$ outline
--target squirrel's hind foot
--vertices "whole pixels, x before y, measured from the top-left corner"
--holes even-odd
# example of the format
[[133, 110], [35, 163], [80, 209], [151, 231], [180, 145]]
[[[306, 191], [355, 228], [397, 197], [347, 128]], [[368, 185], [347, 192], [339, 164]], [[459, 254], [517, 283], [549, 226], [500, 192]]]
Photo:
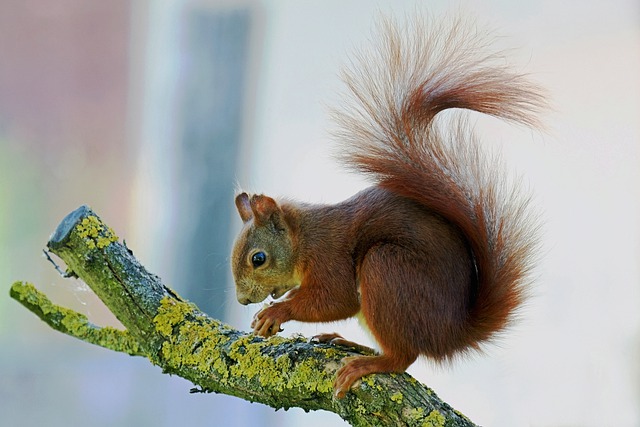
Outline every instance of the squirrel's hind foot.
[[344, 366], [337, 371], [334, 387], [334, 396], [337, 398], [343, 398], [357, 380], [369, 374], [378, 373], [403, 373], [415, 359], [400, 358], [400, 359], [383, 354], [376, 356], [360, 356], [348, 357], [343, 359]]

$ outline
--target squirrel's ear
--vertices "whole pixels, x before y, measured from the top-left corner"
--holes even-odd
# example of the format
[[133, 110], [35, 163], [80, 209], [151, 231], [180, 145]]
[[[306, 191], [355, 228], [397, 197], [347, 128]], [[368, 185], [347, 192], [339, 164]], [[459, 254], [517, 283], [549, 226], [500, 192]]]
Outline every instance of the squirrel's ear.
[[279, 207], [273, 198], [262, 195], [252, 195], [250, 202], [251, 208], [253, 212], [253, 216], [256, 223], [260, 225], [265, 225], [271, 220], [278, 220], [277, 215], [273, 215], [279, 213]]
[[250, 203], [248, 194], [244, 192], [236, 196], [235, 201], [236, 206], [239, 214], [243, 222], [247, 223], [246, 222], [253, 218], [253, 214]]

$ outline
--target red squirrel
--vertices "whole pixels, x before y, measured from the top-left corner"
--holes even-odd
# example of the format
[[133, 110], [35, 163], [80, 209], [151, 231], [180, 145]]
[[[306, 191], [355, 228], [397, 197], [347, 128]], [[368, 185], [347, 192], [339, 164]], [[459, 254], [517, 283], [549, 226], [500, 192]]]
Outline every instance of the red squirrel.
[[[375, 184], [344, 201], [333, 205], [314, 205], [241, 192], [234, 201], [244, 224], [231, 253], [238, 301], [244, 305], [287, 296], [258, 311], [251, 326], [257, 335], [268, 337], [277, 333], [285, 321], [328, 322], [359, 316], [380, 346], [380, 353], [346, 358], [335, 379], [335, 395], [342, 398], [358, 378], [371, 373], [404, 372], [421, 354], [435, 361], [447, 361], [476, 349], [505, 329], [525, 297], [536, 247], [535, 226], [528, 199], [507, 182], [494, 158], [482, 152], [461, 112], [445, 120], [435, 116], [447, 109], [466, 109], [536, 127], [536, 116], [544, 106], [544, 96], [524, 76], [509, 69], [496, 52], [485, 53], [486, 38], [460, 19], [450, 26], [415, 21], [403, 27], [384, 20], [379, 44], [370, 52], [357, 55], [354, 66], [342, 74], [349, 92], [345, 104], [335, 113], [344, 164], [371, 177]], [[317, 340], [345, 343], [337, 333], [317, 336]]]

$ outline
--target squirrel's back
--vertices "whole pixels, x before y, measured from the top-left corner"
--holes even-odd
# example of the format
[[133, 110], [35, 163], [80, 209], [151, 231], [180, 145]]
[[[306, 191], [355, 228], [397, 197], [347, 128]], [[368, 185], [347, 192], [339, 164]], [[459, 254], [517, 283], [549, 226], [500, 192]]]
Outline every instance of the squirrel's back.
[[441, 217], [461, 233], [470, 249], [475, 274], [473, 300], [469, 308], [464, 342], [440, 356], [446, 358], [489, 339], [506, 326], [523, 300], [532, 262], [536, 225], [528, 207], [528, 197], [521, 195], [497, 169], [494, 157], [484, 155], [462, 117], [446, 121], [451, 127], [444, 130], [434, 117], [442, 110], [453, 108], [472, 110], [532, 126], [538, 125], [536, 114], [544, 105], [543, 96], [524, 77], [505, 66], [499, 53], [486, 53], [486, 36], [478, 33], [474, 25], [459, 19], [446, 28], [436, 25], [428, 29], [416, 19], [402, 28], [388, 21], [383, 22], [381, 39], [377, 49], [359, 57], [352, 69], [345, 72], [344, 79], [350, 92], [347, 106], [333, 114], [339, 125], [337, 135], [345, 148], [345, 161], [348, 166], [372, 176], [379, 187], [412, 200]]

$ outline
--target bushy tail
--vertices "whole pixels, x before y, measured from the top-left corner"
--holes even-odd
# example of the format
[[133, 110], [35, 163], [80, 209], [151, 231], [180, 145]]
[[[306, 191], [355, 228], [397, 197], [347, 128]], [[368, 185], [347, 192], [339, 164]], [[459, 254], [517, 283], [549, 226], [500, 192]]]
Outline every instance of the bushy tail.
[[495, 159], [482, 153], [463, 119], [453, 120], [453, 129], [443, 132], [434, 121], [434, 116], [445, 109], [456, 108], [472, 110], [532, 126], [537, 126], [536, 114], [544, 105], [543, 97], [522, 75], [514, 73], [503, 64], [499, 54], [486, 54], [486, 37], [477, 32], [474, 25], [459, 19], [448, 27], [436, 26], [427, 30], [424, 23], [415, 21], [401, 29], [390, 21], [382, 22], [381, 43], [374, 51], [359, 56], [351, 69], [343, 73], [349, 92], [348, 107], [335, 112], [334, 117], [340, 126], [337, 135], [345, 147], [347, 165], [372, 176], [379, 185], [415, 200], [449, 220], [465, 234], [474, 254], [479, 281], [476, 300], [469, 316], [469, 345], [475, 345], [490, 338], [507, 324], [524, 297], [535, 244], [535, 224], [527, 207], [528, 201], [496, 171]]

